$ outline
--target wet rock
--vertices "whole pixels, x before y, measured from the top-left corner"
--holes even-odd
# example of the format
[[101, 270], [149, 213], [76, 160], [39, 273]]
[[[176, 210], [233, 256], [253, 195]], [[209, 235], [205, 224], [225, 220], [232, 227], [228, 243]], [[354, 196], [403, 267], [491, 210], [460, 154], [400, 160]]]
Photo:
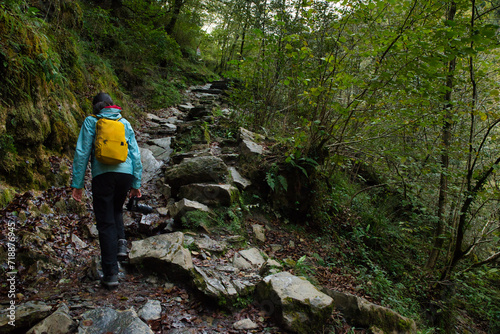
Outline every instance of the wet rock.
[[350, 324], [357, 326], [369, 328], [374, 327], [378, 328], [384, 333], [393, 333], [412, 334], [417, 332], [416, 325], [413, 320], [402, 316], [394, 311], [390, 309], [371, 303], [364, 299], [350, 294], [324, 288], [323, 291], [333, 298], [335, 308], [339, 310]]
[[66, 304], [62, 304], [56, 311], [40, 322], [29, 330], [26, 334], [42, 334], [46, 333], [55, 334], [65, 334], [71, 332], [74, 322], [69, 314], [69, 309]]
[[135, 334], [153, 334], [153, 331], [137, 316], [136, 312], [132, 309], [121, 311], [117, 311], [108, 307], [91, 310], [83, 314], [78, 330], [78, 334], [93, 334], [112, 333]]
[[137, 314], [143, 320], [147, 322], [147, 321], [152, 320], [156, 320], [161, 318], [161, 311], [162, 313], [161, 302], [158, 300], [148, 300], [146, 304], [140, 308]]
[[238, 189], [230, 185], [224, 184], [193, 183], [180, 187], [178, 196], [180, 197], [199, 202], [206, 205], [213, 206], [221, 205], [225, 206], [229, 206], [238, 199]]
[[146, 239], [132, 242], [132, 247], [129, 254], [130, 263], [135, 265], [144, 263], [152, 268], [157, 272], [162, 272], [170, 276], [181, 278], [188, 276], [193, 269], [192, 259], [189, 250], [183, 247], [184, 239], [184, 234], [181, 232], [173, 232], [173, 233], [157, 235]]
[[224, 162], [220, 158], [212, 156], [198, 156], [200, 157], [187, 158], [183, 159], [181, 163], [173, 166], [165, 171], [165, 181], [172, 187], [175, 192], [182, 186], [188, 184], [195, 183], [216, 182], [214, 183], [225, 182], [228, 178], [228, 169]]
[[264, 278], [256, 287], [256, 295], [261, 304], [264, 309], [288, 330], [299, 333], [310, 333], [319, 330], [331, 315], [333, 308], [333, 299], [329, 296], [321, 292], [308, 281], [304, 278], [300, 278], [287, 272], [281, 272]]
[[30, 301], [23, 304], [16, 305], [16, 304], [5, 307], [0, 314], [0, 332], [5, 333], [22, 330], [23, 328], [28, 329], [46, 317], [51, 313], [52, 307], [42, 302]]

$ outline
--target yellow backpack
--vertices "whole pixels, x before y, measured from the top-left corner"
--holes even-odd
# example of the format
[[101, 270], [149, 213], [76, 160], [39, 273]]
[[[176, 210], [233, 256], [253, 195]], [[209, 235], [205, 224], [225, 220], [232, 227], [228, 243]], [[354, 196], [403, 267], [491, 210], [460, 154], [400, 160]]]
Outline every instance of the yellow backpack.
[[[95, 151], [95, 156], [98, 161], [105, 164], [115, 165], [126, 161], [128, 153], [128, 145], [125, 136], [125, 127], [123, 123], [119, 121], [122, 117], [115, 120], [103, 118], [98, 118], [96, 126]], [[97, 118], [96, 116], [92, 115], [92, 116]]]

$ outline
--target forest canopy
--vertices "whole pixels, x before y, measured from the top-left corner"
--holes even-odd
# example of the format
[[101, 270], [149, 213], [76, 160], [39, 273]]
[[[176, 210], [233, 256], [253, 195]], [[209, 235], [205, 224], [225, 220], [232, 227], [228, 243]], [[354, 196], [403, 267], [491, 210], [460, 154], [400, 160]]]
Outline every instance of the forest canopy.
[[[499, 277], [500, 239], [499, 197], [500, 139], [499, 40], [500, 1], [347, 0], [343, 1], [293, 0], [182, 0], [160, 1], [119, 0], [95, 1], [34, 1], [10, 0], [0, 3], [0, 160], [2, 183], [20, 189], [45, 187], [69, 181], [50, 174], [50, 154], [71, 155], [79, 125], [90, 107], [89, 97], [103, 89], [134, 113], [171, 106], [181, 102], [180, 91], [190, 85], [221, 77], [232, 83], [229, 98], [234, 110], [234, 122], [273, 137], [282, 156], [264, 172], [272, 196], [290, 196], [290, 207], [281, 208], [316, 231], [350, 241], [358, 250], [358, 258], [347, 260], [356, 272], [372, 282], [371, 293], [388, 305], [420, 320], [422, 327], [447, 333], [456, 323], [457, 310], [463, 310], [479, 330], [492, 333], [500, 329]], [[335, 223], [348, 212], [354, 212], [359, 219], [348, 235]], [[293, 183], [300, 183], [306, 191], [293, 193]]]

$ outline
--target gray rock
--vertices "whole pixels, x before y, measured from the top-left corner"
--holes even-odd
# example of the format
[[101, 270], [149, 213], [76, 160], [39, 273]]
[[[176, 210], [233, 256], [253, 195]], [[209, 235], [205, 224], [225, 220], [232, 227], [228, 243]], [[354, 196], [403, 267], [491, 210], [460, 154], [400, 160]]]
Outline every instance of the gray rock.
[[247, 318], [248, 319], [243, 319], [234, 323], [232, 327], [238, 330], [250, 330], [258, 328], [258, 325], [254, 322], [251, 320]]
[[239, 255], [249, 262], [252, 266], [256, 268], [260, 268], [265, 262], [265, 260], [260, 251], [256, 248], [249, 248], [251, 249], [242, 250], [237, 253]]
[[234, 257], [233, 258], [233, 266], [239, 269], [244, 270], [252, 270], [253, 268], [251, 263], [249, 262], [238, 253], [235, 253]]
[[255, 156], [259, 156], [263, 154], [264, 150], [262, 145], [258, 144], [264, 137], [255, 133], [240, 127], [239, 132], [239, 137], [241, 141], [240, 144], [240, 151], [243, 156], [249, 160], [255, 157]]
[[146, 114], [146, 119], [153, 122], [157, 123], [161, 123], [163, 122], [163, 118], [161, 118], [153, 114], [149, 113]]
[[261, 242], [264, 243], [266, 242], [265, 227], [259, 224], [253, 224], [252, 227], [252, 229], [256, 239]]
[[228, 276], [220, 274], [219, 272], [209, 267], [201, 267], [195, 266], [193, 281], [196, 287], [203, 293], [207, 296], [213, 298], [226, 301], [229, 300], [235, 300], [238, 294], [238, 292], [232, 283]]
[[141, 216], [140, 225], [147, 226], [153, 228], [158, 226], [159, 220], [159, 214], [152, 213], [150, 214], [146, 214]]
[[259, 142], [266, 138], [265, 137], [254, 132], [248, 130], [244, 128], [240, 127], [239, 130], [239, 138], [242, 140], [246, 140], [248, 141]]
[[243, 140], [240, 145], [241, 154], [247, 158], [252, 158], [256, 156], [259, 156], [263, 154], [263, 146], [252, 141], [248, 140]]
[[88, 245], [81, 239], [76, 235], [72, 233], [71, 236], [71, 240], [77, 250], [84, 249], [88, 247]]
[[107, 307], [91, 310], [83, 314], [78, 330], [78, 334], [98, 334], [107, 333], [134, 334], [153, 334], [153, 331], [137, 316], [136, 312], [132, 309], [121, 311], [117, 311]]
[[70, 332], [73, 326], [74, 322], [69, 314], [69, 307], [65, 304], [61, 304], [57, 310], [46, 318], [30, 329], [26, 334], [41, 334], [45, 333], [56, 334], [65, 334]]
[[204, 204], [193, 201], [187, 199], [183, 199], [179, 201], [170, 206], [169, 207], [168, 209], [172, 218], [176, 221], [180, 221], [181, 218], [186, 212], [191, 211], [197, 210], [206, 212], [210, 212], [210, 209], [205, 205]]
[[333, 299], [329, 296], [321, 292], [308, 281], [304, 278], [297, 277], [287, 272], [281, 272], [264, 278], [256, 287], [256, 295], [262, 307], [288, 330], [299, 333], [310, 333], [321, 329], [321, 327], [331, 315], [333, 308]]
[[156, 320], [161, 318], [161, 311], [162, 313], [161, 302], [158, 300], [148, 300], [146, 304], [141, 307], [137, 313], [140, 318], [146, 322], [150, 320]]
[[172, 186], [172, 188], [176, 191], [183, 185], [194, 183], [216, 182], [214, 183], [225, 182], [228, 178], [228, 169], [222, 159], [212, 156], [198, 156], [200, 157], [188, 158], [183, 159], [181, 163], [170, 168], [165, 171], [165, 181]]
[[162, 162], [156, 160], [151, 150], [144, 148], [140, 148], [141, 155], [141, 159], [143, 167], [142, 180], [141, 179], [143, 186], [147, 183], [156, 175], [163, 164]]
[[153, 144], [166, 150], [170, 150], [174, 151], [171, 148], [172, 141], [172, 137], [164, 137], [166, 138], [161, 138], [149, 140], [148, 143], [149, 144]]
[[195, 266], [192, 277], [194, 285], [198, 290], [208, 297], [224, 302], [225, 305], [230, 306], [235, 302], [236, 302], [238, 297], [244, 297], [253, 294], [254, 291], [257, 284], [262, 278], [256, 274], [251, 274], [239, 277], [238, 272], [235, 268], [230, 269], [226, 266], [225, 270], [219, 270], [222, 268], [204, 267]]
[[230, 185], [226, 184], [193, 183], [180, 187], [178, 196], [180, 197], [199, 202], [206, 205], [216, 206], [218, 205], [229, 206], [238, 199], [238, 189]]
[[243, 190], [250, 186], [252, 184], [251, 181], [245, 178], [239, 173], [235, 167], [229, 167], [229, 170], [234, 183], [238, 188]]
[[192, 259], [189, 250], [183, 247], [184, 239], [184, 235], [181, 231], [172, 233], [157, 235], [146, 239], [132, 242], [132, 247], [129, 254], [129, 259], [131, 264], [144, 264], [149, 265], [157, 271], [181, 278], [188, 276], [193, 269]]
[[266, 261], [261, 267], [259, 271], [259, 274], [264, 277], [270, 275], [278, 273], [278, 272], [282, 271], [283, 267], [280, 263], [273, 259], [267, 259]]
[[190, 103], [186, 103], [184, 104], [178, 105], [178, 107], [181, 111], [185, 112], [189, 112], [190, 110], [194, 108], [194, 107], [195, 106]]
[[155, 145], [150, 145], [146, 147], [152, 152], [152, 153], [156, 160], [166, 163], [170, 162], [170, 157], [174, 150], [170, 149], [166, 149], [162, 147]]
[[375, 326], [385, 333], [392, 333], [413, 334], [417, 332], [416, 325], [413, 320], [402, 316], [390, 309], [371, 303], [364, 299], [350, 294], [328, 289], [323, 289], [323, 291], [333, 298], [335, 308], [339, 310], [350, 324], [357, 326], [370, 328]]
[[30, 301], [23, 304], [10, 305], [4, 308], [0, 314], [0, 332], [5, 333], [10, 333], [15, 330], [17, 331], [20, 329], [24, 328], [28, 329], [46, 317], [51, 313], [52, 307], [42, 302]]
[[194, 241], [198, 249], [205, 250], [211, 252], [223, 252], [227, 249], [227, 245], [225, 242], [221, 241], [217, 241], [212, 239], [205, 235], [204, 236], [195, 238]]

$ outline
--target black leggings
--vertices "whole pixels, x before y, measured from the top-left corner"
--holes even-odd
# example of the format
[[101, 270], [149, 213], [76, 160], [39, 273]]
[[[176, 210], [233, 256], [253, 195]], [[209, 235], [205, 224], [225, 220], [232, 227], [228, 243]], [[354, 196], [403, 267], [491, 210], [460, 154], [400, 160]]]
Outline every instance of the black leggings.
[[125, 235], [123, 221], [123, 206], [133, 181], [133, 176], [129, 174], [111, 172], [99, 175], [92, 180], [93, 207], [99, 236], [99, 240], [101, 251], [101, 260], [104, 275], [109, 276], [118, 274], [117, 252], [118, 250], [118, 239], [125, 239]]

